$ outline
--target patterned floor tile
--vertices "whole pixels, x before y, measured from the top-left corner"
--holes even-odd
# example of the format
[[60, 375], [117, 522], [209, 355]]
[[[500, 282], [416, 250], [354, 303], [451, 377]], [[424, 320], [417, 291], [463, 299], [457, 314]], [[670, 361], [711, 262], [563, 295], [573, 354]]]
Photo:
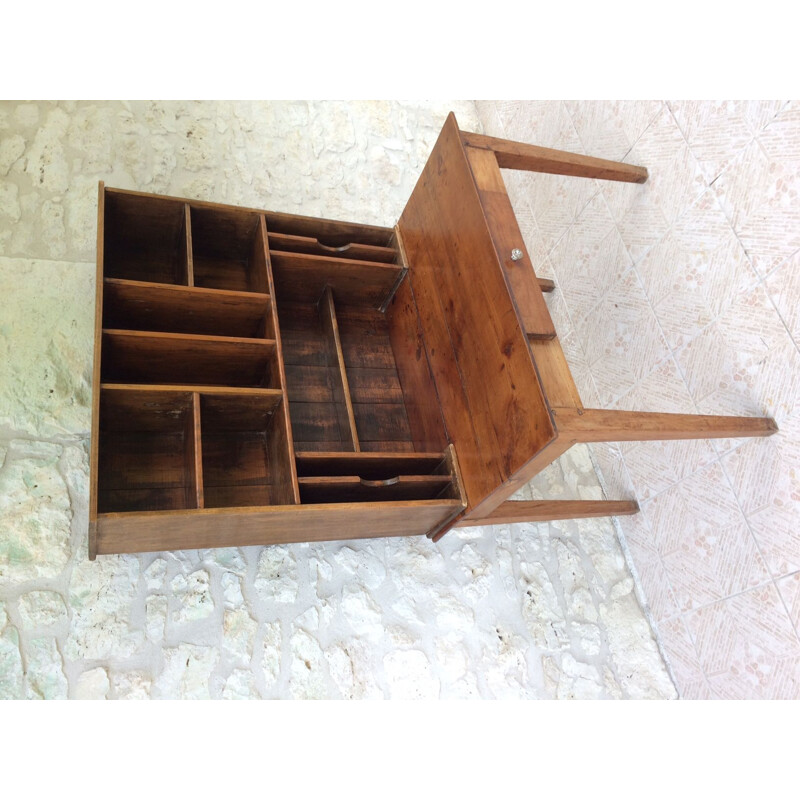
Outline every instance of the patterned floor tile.
[[598, 193], [580, 213], [575, 221], [551, 251], [550, 259], [558, 278], [574, 322], [582, 320], [604, 295], [628, 270], [632, 263], [602, 196]]
[[725, 699], [800, 699], [800, 644], [774, 585], [770, 583], [700, 609], [686, 615], [687, 624], [696, 644], [702, 666], [712, 690], [716, 696]]
[[565, 101], [565, 105], [575, 126], [586, 154], [596, 157], [614, 160], [622, 160], [659, 112], [663, 105], [661, 101]]
[[693, 101], [672, 101], [668, 103], [691, 150], [697, 159], [708, 182], [713, 182], [728, 164], [780, 110], [783, 101]]
[[781, 579], [776, 582], [779, 592], [785, 604], [796, 632], [800, 632], [800, 572], [796, 572]]
[[715, 462], [641, 505], [652, 530], [680, 610], [685, 611], [764, 583], [769, 579], [769, 574], [739, 507], [719, 464]]
[[795, 344], [800, 348], [800, 249], [769, 274], [764, 281], [764, 285], [782, 320], [786, 326]]
[[694, 644], [682, 618], [676, 617], [657, 623], [658, 637], [676, 681], [680, 697], [687, 700], [712, 699], [713, 695], [708, 685]]
[[684, 345], [725, 310], [737, 294], [756, 285], [758, 277], [711, 191], [707, 191], [676, 223], [661, 241], [656, 244], [636, 266], [668, 343], [674, 349]]
[[691, 153], [669, 109], [664, 107], [625, 157], [626, 162], [643, 166], [648, 169], [649, 176], [645, 185], [604, 182], [602, 190], [624, 241], [635, 263], [663, 237], [672, 224], [693, 204], [707, 186], [697, 161]]
[[[601, 300], [581, 322], [576, 322], [576, 330], [594, 377], [602, 407], [608, 407], [618, 397], [628, 392], [652, 370], [652, 366], [668, 357], [669, 351], [635, 271], [631, 269], [617, 281]], [[565, 291], [568, 304], [570, 295]]]
[[800, 248], [800, 207], [797, 202], [800, 183], [800, 109], [791, 109], [781, 112], [731, 163], [714, 184], [713, 188], [725, 212], [756, 270], [763, 277]]

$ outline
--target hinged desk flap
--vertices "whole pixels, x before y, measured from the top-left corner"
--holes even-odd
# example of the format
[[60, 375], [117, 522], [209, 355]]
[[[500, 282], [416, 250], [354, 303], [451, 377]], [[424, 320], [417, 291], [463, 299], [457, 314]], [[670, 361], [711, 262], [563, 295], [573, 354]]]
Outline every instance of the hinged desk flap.
[[451, 113], [398, 224], [406, 250], [411, 284], [449, 440], [456, 445], [470, 509], [483, 502], [555, 438], [555, 429], [542, 392], [525, 335], [521, 329], [469, 167], [455, 119]]

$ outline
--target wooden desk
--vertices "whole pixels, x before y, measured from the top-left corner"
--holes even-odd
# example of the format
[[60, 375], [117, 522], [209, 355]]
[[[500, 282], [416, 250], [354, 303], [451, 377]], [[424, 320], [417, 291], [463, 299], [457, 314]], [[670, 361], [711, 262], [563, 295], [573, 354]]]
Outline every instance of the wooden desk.
[[635, 513], [634, 501], [509, 501], [511, 495], [574, 444], [582, 442], [771, 435], [777, 428], [771, 419], [592, 410], [583, 408], [542, 295], [553, 283], [536, 278], [500, 175], [501, 167], [643, 183], [646, 169], [462, 132], [451, 114], [395, 229], [100, 188], [90, 496], [90, 554], [424, 534], [436, 540], [454, 526]]

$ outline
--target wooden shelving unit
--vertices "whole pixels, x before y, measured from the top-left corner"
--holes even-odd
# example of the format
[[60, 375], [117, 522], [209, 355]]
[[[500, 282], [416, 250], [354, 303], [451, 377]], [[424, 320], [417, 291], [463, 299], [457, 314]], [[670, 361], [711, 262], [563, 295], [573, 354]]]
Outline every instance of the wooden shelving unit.
[[386, 307], [406, 271], [392, 230], [285, 215], [105, 188], [101, 183], [99, 208], [98, 295], [92, 473], [92, 554], [369, 535], [376, 529], [395, 534], [433, 531], [464, 510], [454, 453], [448, 451], [443, 426], [438, 435], [439, 452], [416, 454], [392, 340], [406, 323]]

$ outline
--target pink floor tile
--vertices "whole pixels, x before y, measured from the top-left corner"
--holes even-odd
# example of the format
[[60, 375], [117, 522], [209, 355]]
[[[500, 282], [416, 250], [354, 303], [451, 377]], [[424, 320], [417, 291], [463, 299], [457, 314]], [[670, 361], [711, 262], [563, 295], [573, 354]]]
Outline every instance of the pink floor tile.
[[726, 699], [800, 699], [800, 644], [774, 585], [770, 583], [765, 586], [754, 589], [690, 613], [686, 616], [687, 624], [696, 644], [702, 666], [712, 690], [716, 696]]
[[708, 685], [700, 663], [698, 655], [682, 617], [675, 617], [658, 623], [658, 636], [676, 681], [679, 694], [682, 699], [711, 699], [713, 695]]

